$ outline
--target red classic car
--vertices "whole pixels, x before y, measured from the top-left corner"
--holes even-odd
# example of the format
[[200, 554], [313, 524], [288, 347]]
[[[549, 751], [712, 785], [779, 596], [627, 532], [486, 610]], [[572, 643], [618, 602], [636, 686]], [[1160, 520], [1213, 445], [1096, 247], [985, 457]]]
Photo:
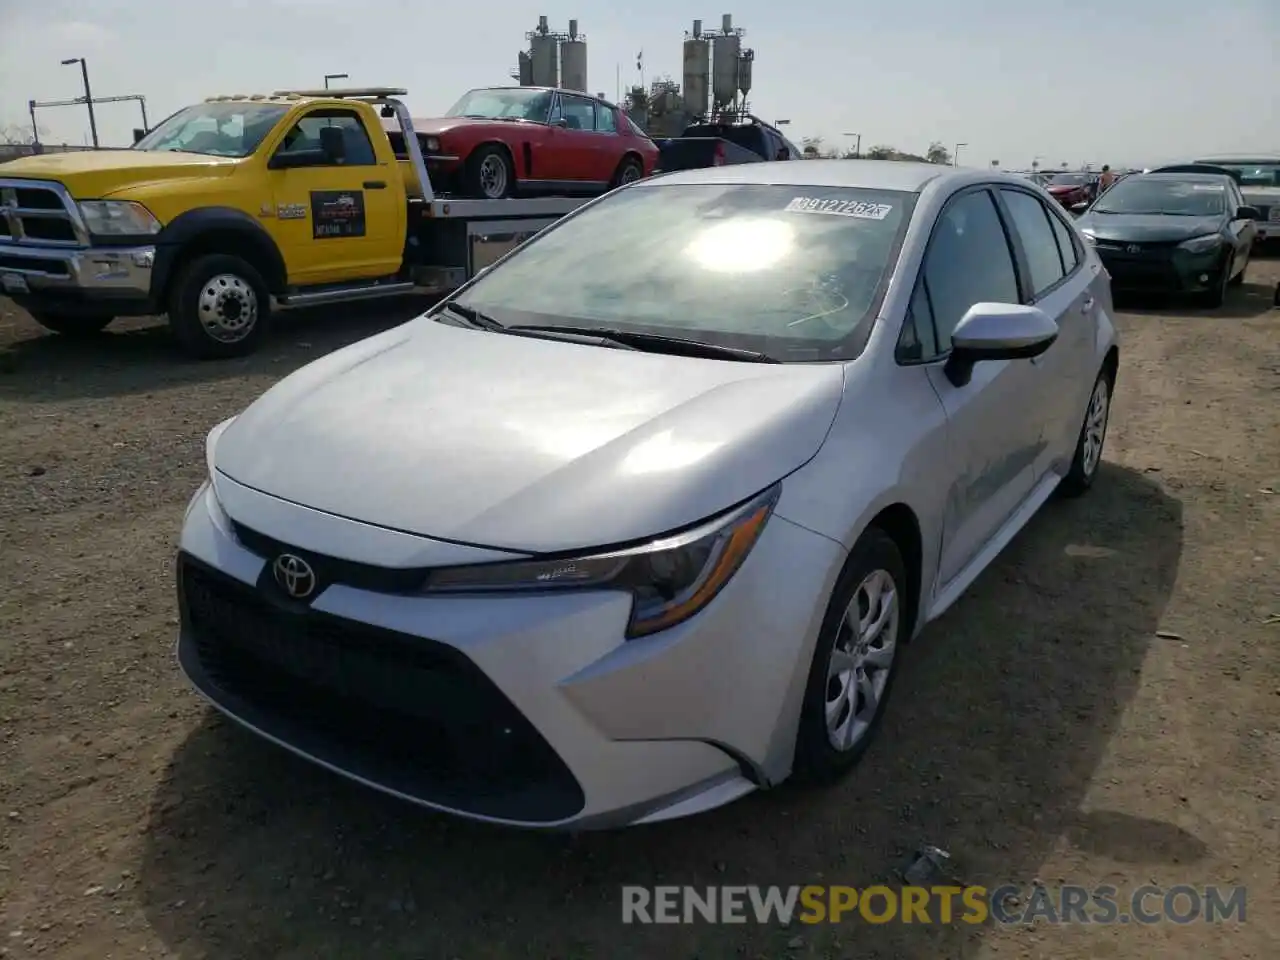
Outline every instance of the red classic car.
[[[593, 195], [653, 173], [659, 149], [620, 109], [602, 100], [573, 91], [536, 87], [497, 87], [471, 90], [440, 119], [414, 119], [414, 128], [425, 157], [434, 192], [490, 199], [518, 195]], [[404, 154], [403, 142], [397, 131], [388, 131], [397, 154]]]
[[1052, 176], [1045, 184], [1045, 189], [1063, 206], [1069, 209], [1078, 204], [1091, 202], [1095, 196], [1098, 176], [1087, 173], [1059, 173]]

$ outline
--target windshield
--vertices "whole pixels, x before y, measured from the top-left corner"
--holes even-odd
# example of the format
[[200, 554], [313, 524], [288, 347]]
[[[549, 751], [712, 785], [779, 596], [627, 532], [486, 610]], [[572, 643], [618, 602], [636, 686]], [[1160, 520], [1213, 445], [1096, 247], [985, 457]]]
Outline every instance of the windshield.
[[1056, 174], [1048, 182], [1048, 186], [1072, 186], [1085, 185], [1089, 179], [1087, 175], [1077, 174]]
[[446, 112], [445, 117], [469, 117], [485, 119], [521, 119], [543, 123], [547, 121], [553, 96], [549, 91], [520, 88], [500, 88], [496, 89], [479, 89], [468, 92]]
[[1280, 187], [1280, 162], [1276, 163], [1221, 163], [1216, 165], [1221, 166], [1237, 175], [1239, 184], [1243, 187]]
[[1178, 181], [1139, 176], [1127, 178], [1113, 186], [1093, 208], [1093, 212], [1108, 214], [1157, 214], [1200, 217], [1221, 215], [1225, 211], [1226, 195], [1225, 184], [1206, 181]]
[[216, 102], [196, 105], [183, 109], [158, 125], [133, 146], [134, 150], [186, 152], [228, 157], [245, 157], [251, 155], [289, 109], [289, 105], [266, 103]]
[[467, 289], [456, 302], [503, 323], [590, 326], [684, 338], [715, 345], [757, 351], [785, 362], [844, 358], [861, 348], [850, 343], [866, 329], [862, 322], [872, 316], [896, 258], [917, 194], [905, 192], [775, 185], [682, 184], [625, 189], [548, 229]]

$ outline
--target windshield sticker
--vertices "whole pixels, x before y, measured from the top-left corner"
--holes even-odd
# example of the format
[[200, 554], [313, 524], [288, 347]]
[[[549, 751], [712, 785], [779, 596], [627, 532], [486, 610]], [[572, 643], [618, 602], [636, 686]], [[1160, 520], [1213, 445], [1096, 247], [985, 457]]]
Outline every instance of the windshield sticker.
[[1199, 191], [1222, 192], [1225, 188], [1221, 185], [1207, 184], [1192, 184], [1192, 190]]
[[785, 212], [815, 213], [881, 221], [885, 219], [893, 209], [893, 205], [859, 201], [795, 197], [784, 208]]

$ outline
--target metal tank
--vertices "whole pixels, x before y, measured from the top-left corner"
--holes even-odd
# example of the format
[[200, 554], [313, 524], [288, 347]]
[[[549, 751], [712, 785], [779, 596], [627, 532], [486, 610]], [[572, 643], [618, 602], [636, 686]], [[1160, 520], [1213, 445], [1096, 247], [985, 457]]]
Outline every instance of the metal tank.
[[559, 85], [558, 65], [558, 39], [550, 35], [536, 34], [530, 40], [530, 52], [532, 71], [532, 85], [538, 86], [555, 87]]
[[752, 74], [754, 55], [753, 50], [746, 50], [739, 55], [737, 65], [737, 86], [744, 99], [750, 93], [752, 85]]
[[587, 47], [585, 39], [578, 36], [578, 20], [569, 20], [568, 38], [560, 41], [560, 50], [561, 86], [566, 89], [587, 93]]
[[[736, 100], [738, 83], [737, 79], [738, 61], [742, 39], [736, 33], [726, 32], [714, 37], [712, 69], [713, 77], [713, 98], [716, 104], [729, 104]], [[725, 15], [725, 31], [732, 31], [731, 15]]]
[[683, 104], [685, 111], [698, 117], [707, 111], [710, 76], [710, 45], [708, 40], [702, 36], [702, 21], [694, 20], [691, 38], [685, 40], [683, 48], [683, 67], [682, 78]]
[[533, 67], [532, 60], [529, 53], [522, 51], [518, 55], [518, 65], [517, 78], [520, 85], [525, 86], [530, 86], [534, 85], [533, 76]]

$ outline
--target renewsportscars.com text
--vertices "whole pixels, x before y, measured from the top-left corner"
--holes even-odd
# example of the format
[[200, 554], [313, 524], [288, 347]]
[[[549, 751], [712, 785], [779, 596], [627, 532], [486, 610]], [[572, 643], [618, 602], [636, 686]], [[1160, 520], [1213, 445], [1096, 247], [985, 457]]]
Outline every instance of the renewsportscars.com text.
[[622, 887], [622, 919], [624, 923], [663, 924], [713, 923], [812, 924], [847, 922], [937, 924], [962, 923], [976, 925], [992, 921], [1003, 924], [1173, 924], [1246, 922], [1246, 891], [1245, 887], [1141, 886], [1126, 893], [1110, 885], [1045, 887], [1008, 885], [992, 888], [981, 886], [797, 886], [644, 887]]

